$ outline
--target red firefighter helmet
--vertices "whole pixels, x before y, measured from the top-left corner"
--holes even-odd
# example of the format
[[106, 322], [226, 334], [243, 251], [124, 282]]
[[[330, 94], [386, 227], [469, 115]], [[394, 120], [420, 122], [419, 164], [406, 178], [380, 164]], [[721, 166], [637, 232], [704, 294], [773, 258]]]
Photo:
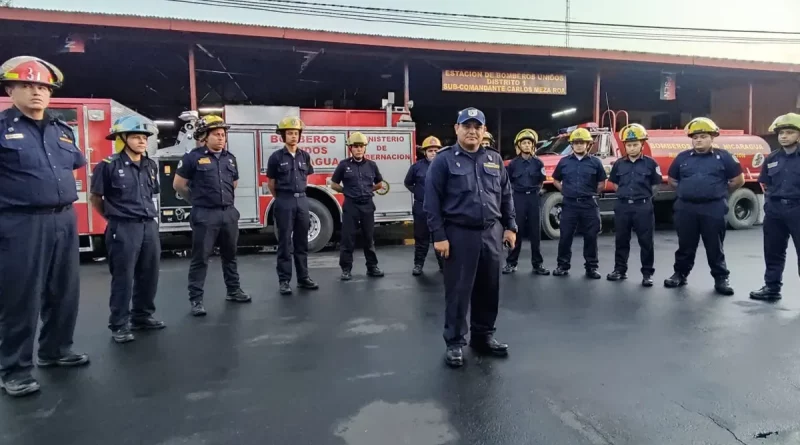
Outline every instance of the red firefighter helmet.
[[64, 77], [62, 72], [56, 67], [50, 63], [38, 58], [30, 56], [19, 56], [9, 59], [0, 66], [0, 83], [17, 82], [26, 82], [43, 85], [53, 88], [60, 88], [63, 84]]

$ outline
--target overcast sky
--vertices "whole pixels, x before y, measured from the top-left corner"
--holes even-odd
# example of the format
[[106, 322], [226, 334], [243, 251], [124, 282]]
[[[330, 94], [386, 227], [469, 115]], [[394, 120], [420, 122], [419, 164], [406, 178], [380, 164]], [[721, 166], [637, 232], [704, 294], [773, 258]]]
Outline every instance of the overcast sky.
[[[426, 38], [553, 46], [565, 46], [565, 36], [514, 32], [513, 27], [507, 31], [478, 31], [414, 25], [368, 22], [363, 20], [327, 18], [240, 9], [235, 7], [203, 6], [178, 3], [167, 0], [140, 0], [124, 2], [116, 0], [73, 0], [65, 4], [62, 0], [11, 0], [14, 6], [23, 7], [157, 16], [231, 22], [249, 24]], [[800, 0], [570, 0], [571, 21], [667, 26], [686, 28], [680, 34], [700, 34], [703, 28], [765, 31], [798, 32], [794, 35], [771, 36], [762, 34], [746, 34], [750, 37], [800, 41]], [[573, 35], [569, 38], [569, 47], [625, 50], [777, 62], [800, 63], [800, 43], [762, 43], [676, 42], [644, 40], [633, 38], [584, 37]], [[324, 3], [441, 12], [559, 20], [565, 20], [567, 0], [391, 0], [304, 0]], [[537, 24], [523, 25], [526, 30], [537, 30]], [[664, 36], [670, 31], [659, 31]], [[248, 0], [256, 4], [260, 0]]]

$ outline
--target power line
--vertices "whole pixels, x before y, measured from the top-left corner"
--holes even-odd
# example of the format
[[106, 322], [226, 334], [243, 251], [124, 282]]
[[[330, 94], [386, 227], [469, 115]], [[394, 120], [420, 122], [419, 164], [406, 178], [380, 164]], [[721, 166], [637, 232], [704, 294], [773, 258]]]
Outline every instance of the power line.
[[[385, 8], [369, 8], [369, 12], [331, 10], [330, 6], [344, 8], [344, 6], [282, 0], [241, 1], [227, 0], [167, 0], [174, 2], [208, 6], [227, 6], [235, 8], [286, 14], [356, 20], [366, 22], [396, 23], [406, 25], [498, 32], [510, 32], [508, 24], [499, 23], [494, 19], [489, 20], [482, 16], [452, 14], [462, 18], [457, 21], [451, 19], [447, 21], [424, 16], [430, 13], [417, 11], [403, 12], [402, 15], [376, 12]], [[750, 44], [800, 44], [800, 39], [780, 39], [755, 37], [717, 36], [694, 34], [649, 34], [640, 32], [636, 33], [629, 30], [600, 30], [579, 28], [570, 31], [570, 35], [582, 37], [671, 42], [708, 42]], [[516, 34], [531, 34], [564, 36], [563, 26], [567, 22], [555, 21], [547, 21], [557, 24], [541, 25], [532, 29], [513, 29]], [[304, 8], [300, 10], [280, 3], [303, 4]], [[588, 25], [583, 22], [573, 22], [569, 24]], [[599, 25], [608, 27], [619, 26], [624, 27], [624, 25]], [[360, 8], [349, 6], [348, 9]]]
[[[625, 24], [614, 24], [595, 22], [573, 21], [563, 21], [548, 19], [483, 15], [430, 11], [426, 11], [386, 8], [363, 6], [344, 5], [296, 0], [262, 0], [254, 3], [273, 4], [278, 3], [291, 5], [336, 8], [347, 10], [378, 12], [400, 14], [414, 14], [431, 16], [468, 18], [484, 20], [489, 19], [507, 21], [545, 23], [556, 24], [562, 26], [566, 23], [570, 25], [579, 25], [612, 27], [657, 30], [687, 31], [684, 27], [677, 27], [653, 25]], [[736, 34], [743, 33], [781, 35], [796, 35], [800, 36], [800, 32], [760, 30], [730, 29], [711, 28], [702, 30], [712, 33], [732, 33]], [[212, 1], [205, 1], [209, 4], [216, 3]]]

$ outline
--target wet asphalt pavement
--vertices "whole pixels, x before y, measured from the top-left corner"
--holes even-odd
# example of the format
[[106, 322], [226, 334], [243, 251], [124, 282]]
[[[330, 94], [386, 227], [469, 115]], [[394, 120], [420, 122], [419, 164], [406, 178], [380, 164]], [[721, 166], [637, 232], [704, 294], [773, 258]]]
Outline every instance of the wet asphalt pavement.
[[[277, 293], [274, 254], [240, 256], [240, 271], [244, 287], [255, 297], [252, 304], [226, 303], [218, 258], [211, 264], [206, 291], [207, 318], [188, 316], [185, 258], [163, 260], [156, 314], [168, 323], [166, 331], [138, 334], [135, 343], [114, 345], [106, 328], [108, 275], [105, 262], [83, 265], [82, 305], [75, 347], [92, 355], [91, 366], [79, 370], [36, 370], [43, 392], [25, 400], [0, 396], [0, 443], [19, 445], [73, 445], [104, 444], [188, 445], [235, 444], [315, 445], [572, 444], [787, 444], [800, 442], [800, 298], [795, 253], [789, 253], [783, 300], [775, 305], [750, 301], [747, 292], [761, 286], [763, 272], [761, 229], [728, 233], [726, 249], [736, 296], [715, 296], [702, 249], [687, 288], [668, 291], [660, 284], [670, 273], [676, 238], [670, 230], [657, 233], [657, 285], [649, 290], [639, 287], [638, 250], [634, 242], [628, 282], [589, 281], [582, 276], [581, 240], [575, 240], [572, 275], [567, 278], [531, 276], [527, 244], [516, 275], [503, 277], [497, 337], [511, 345], [508, 359], [480, 358], [465, 348], [466, 367], [454, 371], [443, 365], [443, 288], [431, 254], [423, 278], [410, 276], [412, 247], [384, 247], [378, 251], [385, 279], [366, 279], [362, 255], [357, 255], [353, 282], [340, 283], [336, 251], [311, 257], [312, 276], [323, 289], [282, 298]], [[605, 277], [613, 265], [613, 236], [601, 237], [601, 271]], [[548, 268], [554, 266], [557, 242], [542, 242]]]

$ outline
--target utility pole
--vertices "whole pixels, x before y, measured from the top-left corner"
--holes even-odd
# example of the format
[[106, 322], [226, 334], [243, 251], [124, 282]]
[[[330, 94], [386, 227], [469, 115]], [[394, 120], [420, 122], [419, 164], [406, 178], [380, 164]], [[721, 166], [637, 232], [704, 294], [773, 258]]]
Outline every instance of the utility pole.
[[568, 47], [570, 46], [569, 41], [569, 32], [570, 32], [569, 28], [570, 22], [570, 0], [565, 0], [566, 4], [565, 25], [565, 46]]

